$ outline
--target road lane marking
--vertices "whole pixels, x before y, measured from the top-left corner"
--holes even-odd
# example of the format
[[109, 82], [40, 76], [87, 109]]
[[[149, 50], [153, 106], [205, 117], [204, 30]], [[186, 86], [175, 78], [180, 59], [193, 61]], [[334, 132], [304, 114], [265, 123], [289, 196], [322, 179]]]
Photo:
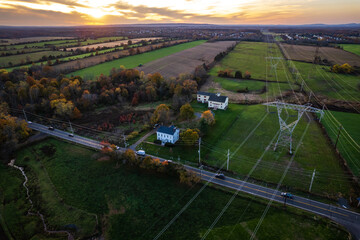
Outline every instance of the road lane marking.
[[[314, 205], [300, 201], [293, 200], [293, 201], [298, 203], [307, 205], [324, 210], [330, 212], [345, 216], [345, 217], [349, 217], [349, 215], [344, 214], [328, 209], [324, 208]], [[256, 191], [265, 193], [269, 195], [272, 195], [273, 193], [266, 192], [258, 189], [243, 185], [243, 187], [251, 189]], [[236, 183], [234, 182], [221, 179], [216, 179], [225, 182], [231, 183], [232, 184], [241, 186], [243, 184]], [[212, 176], [203, 173], [201, 174], [212, 178]], [[198, 172], [195, 173], [199, 174]], [[215, 182], [214, 182], [215, 184], [217, 183]]]

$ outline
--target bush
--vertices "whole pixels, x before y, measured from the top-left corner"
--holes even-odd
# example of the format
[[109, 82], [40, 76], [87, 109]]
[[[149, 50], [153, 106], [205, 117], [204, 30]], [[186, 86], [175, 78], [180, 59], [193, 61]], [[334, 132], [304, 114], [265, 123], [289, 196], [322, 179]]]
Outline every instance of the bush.
[[236, 71], [235, 74], [235, 78], [242, 79], [242, 72], [240, 71]]
[[153, 143], [157, 144], [161, 144], [161, 141], [157, 139], [153, 141], [155, 142]]
[[164, 146], [169, 147], [174, 147], [176, 145], [168, 142], [164, 144], [166, 145]]

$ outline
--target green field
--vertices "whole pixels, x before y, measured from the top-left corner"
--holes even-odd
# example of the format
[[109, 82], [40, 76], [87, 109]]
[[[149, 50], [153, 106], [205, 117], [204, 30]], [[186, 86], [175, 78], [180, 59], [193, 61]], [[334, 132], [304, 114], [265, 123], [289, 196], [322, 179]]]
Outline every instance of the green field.
[[271, 60], [266, 58], [268, 57], [267, 52], [269, 47], [270, 53], [272, 57], [282, 57], [281, 53], [276, 44], [270, 44], [262, 42], [240, 42], [233, 51], [232, 51], [210, 70], [210, 75], [216, 76], [218, 71], [221, 70], [229, 69], [233, 71], [233, 73], [238, 70], [244, 74], [246, 71], [250, 71], [252, 79], [272, 80], [276, 81], [289, 82], [287, 81], [294, 82], [291, 78], [287, 79], [286, 75], [290, 75], [287, 69], [284, 64], [281, 64], [285, 61], [280, 59], [280, 63], [277, 66], [277, 80], [274, 72], [271, 72], [270, 64]]
[[[78, 41], [75, 39], [69, 39], [65, 40], [56, 40], [39, 42], [33, 43], [29, 43], [14, 45], [9, 45], [5, 47], [9, 50], [14, 49], [35, 48], [43, 48], [49, 45], [55, 46], [63, 44], [67, 43], [65, 44], [69, 45], [76, 44]], [[4, 49], [3, 47], [2, 50]]]
[[346, 160], [348, 165], [352, 171], [356, 176], [360, 176], [360, 161], [359, 163], [360, 155], [360, 125], [358, 124], [360, 121], [360, 114], [333, 111], [327, 112], [326, 110], [324, 118], [322, 122], [325, 128], [333, 143], [335, 144], [339, 130], [339, 122], [342, 126], [350, 136], [349, 136], [343, 131], [340, 132], [340, 136], [338, 142], [337, 147], [342, 156]]
[[[0, 67], [4, 68], [5, 67], [9, 67], [9, 62], [10, 62], [14, 65], [25, 63], [27, 60], [35, 62], [40, 61], [43, 56], [47, 57], [51, 55], [55, 57], [60, 56], [65, 56], [73, 54], [71, 52], [57, 51], [42, 51], [40, 52], [28, 53], [24, 54], [14, 55], [2, 57], [0, 57]], [[45, 63], [47, 62], [46, 60]]]
[[[95, 55], [95, 52], [91, 52], [82, 54], [75, 55], [71, 55], [72, 53], [73, 52], [69, 52], [57, 51], [71, 56], [66, 57], [58, 58], [59, 61], [65, 61], [63, 62], [70, 61], [80, 59], [92, 56], [93, 55]], [[113, 48], [102, 50], [97, 51], [99, 55], [100, 54], [107, 53], [114, 51], [121, 50], [124, 48], [122, 47], [115, 47], [117, 48]], [[31, 67], [33, 65], [31, 64], [27, 64], [29, 65], [24, 65], [10, 68], [6, 68], [7, 71], [11, 71], [17, 68]], [[47, 64], [47, 61], [45, 61], [36, 63], [34, 65]], [[138, 44], [137, 44], [133, 44], [135, 45], [130, 45], [134, 47], [138, 46]], [[24, 54], [26, 58], [26, 55], [30, 55], [28, 54]], [[56, 60], [51, 60], [54, 61]]]
[[108, 62], [103, 63], [76, 71], [69, 74], [74, 76], [78, 75], [87, 78], [93, 78], [102, 74], [108, 75], [112, 68], [119, 68], [122, 64], [126, 68], [135, 68], [140, 64], [144, 64], [166, 56], [197, 46], [205, 42], [204, 40], [198, 40], [200, 41], [195, 41], [187, 43], [180, 44], [175, 46], [168, 47], [144, 53], [126, 57], [115, 60]]
[[282, 59], [278, 62], [276, 75], [272, 69], [270, 64], [271, 60], [266, 58], [268, 57], [267, 53], [269, 48], [272, 57], [283, 57], [277, 45], [260, 42], [241, 42], [227, 55], [208, 72], [213, 77], [214, 81], [220, 83], [221, 87], [227, 90], [235, 92], [240, 89], [248, 88], [250, 92], [253, 91], [258, 94], [260, 91], [266, 84], [265, 82], [250, 80], [225, 78], [221, 78], [217, 76], [218, 71], [227, 69], [232, 70], [232, 74], [234, 75], [236, 71], [241, 71], [244, 76], [246, 71], [251, 72], [251, 78], [255, 79], [276, 81], [274, 82], [267, 82], [267, 91], [261, 94], [261, 97], [277, 97], [280, 93], [298, 89], [299, 87], [295, 85], [292, 77], [285, 65], [285, 60]]
[[[360, 100], [360, 76], [333, 73], [329, 71], [329, 67], [325, 66], [316, 65], [315, 69], [311, 63], [305, 63], [301, 62], [293, 61], [297, 69], [307, 84], [316, 95], [320, 94], [327, 97], [331, 99], [335, 99], [345, 101], [355, 102]], [[305, 90], [309, 90], [306, 87]], [[307, 77], [310, 76], [310, 78]]]
[[360, 56], [360, 44], [340, 44], [341, 48], [342, 46], [344, 50], [351, 52]]
[[[107, 239], [153, 239], [160, 231], [194, 195], [200, 189], [201, 184], [196, 185], [192, 188], [179, 184], [177, 179], [156, 173], [137, 169], [128, 168], [110, 161], [100, 162], [95, 160], [94, 151], [53, 139], [49, 139], [21, 150], [16, 157], [16, 164], [24, 166], [29, 179], [30, 194], [35, 206], [35, 210], [41, 207], [40, 211], [44, 213], [50, 229], [63, 229], [65, 224], [75, 224], [78, 230], [75, 237], [80, 238], [89, 237], [95, 223], [92, 213], [97, 214], [103, 235]], [[290, 208], [285, 210], [276, 203], [276, 208], [270, 208], [257, 235], [257, 239], [347, 239], [347, 233], [335, 227], [325, 220], [314, 218], [312, 214], [302, 213], [298, 210]], [[39, 219], [34, 216], [27, 216], [26, 211], [29, 206], [28, 202], [25, 198], [25, 190], [22, 185], [23, 177], [18, 170], [0, 165], [1, 206], [0, 212], [4, 219], [8, 230], [18, 239], [50, 239], [56, 235], [43, 236], [36, 233], [42, 230]], [[205, 232], [233, 194], [207, 187], [163, 235], [161, 239], [200, 239]], [[244, 239], [249, 238], [264, 210], [267, 202], [253, 197], [240, 195], [233, 202], [207, 238], [212, 239]], [[54, 146], [56, 152], [51, 155], [44, 147]], [[55, 239], [66, 239], [59, 236]]]
[[[279, 128], [278, 118], [275, 109], [268, 109], [274, 112], [267, 115], [264, 120], [259, 126], [254, 133], [242, 147], [240, 145], [258, 123], [266, 114], [266, 106], [256, 105], [249, 106], [243, 105], [229, 104], [229, 108], [225, 111], [217, 110], [215, 114], [216, 123], [202, 140], [202, 161], [211, 165], [221, 167], [226, 160], [226, 155], [228, 148], [231, 154], [230, 169], [238, 174], [241, 178], [248, 173], [252, 167], [262, 154]], [[291, 189], [304, 191], [308, 190], [311, 179], [312, 172], [316, 168], [317, 174], [311, 191], [325, 196], [331, 196], [335, 198], [338, 192], [348, 195], [351, 185], [348, 176], [344, 173], [339, 164], [339, 162], [318, 125], [310, 115], [310, 124], [307, 132], [291, 167], [283, 183], [285, 185]], [[275, 152], [272, 150], [267, 151], [262, 160], [251, 176], [256, 179], [272, 183], [278, 182], [291, 156], [288, 156], [287, 149], [281, 148]], [[188, 147], [180, 145], [172, 148], [166, 147], [161, 147], [144, 143], [137, 147], [143, 149], [150, 153], [158, 154], [162, 157], [168, 158], [177, 161], [180, 155], [180, 161], [185, 161], [197, 163], [198, 161], [197, 147]], [[293, 133], [294, 148], [295, 148], [307, 124], [307, 119], [305, 114]], [[194, 111], [201, 112], [207, 109], [205, 104], [193, 103]], [[270, 173], [265, 177], [263, 173], [269, 169], [271, 169]], [[289, 121], [296, 119], [291, 115], [295, 113], [290, 113]]]

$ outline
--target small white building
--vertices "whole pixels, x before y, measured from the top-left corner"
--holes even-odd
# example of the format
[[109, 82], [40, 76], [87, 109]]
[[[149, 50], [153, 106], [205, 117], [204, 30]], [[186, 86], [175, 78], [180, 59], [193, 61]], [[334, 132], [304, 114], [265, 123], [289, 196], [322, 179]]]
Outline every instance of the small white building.
[[215, 109], [220, 109], [224, 110], [227, 109], [228, 105], [228, 97], [226, 96], [220, 96], [220, 93], [215, 93], [217, 94], [212, 93], [202, 92], [198, 92], [197, 95], [197, 101], [200, 102], [204, 103], [208, 103], [208, 108]]
[[210, 98], [211, 95], [215, 95], [212, 93], [202, 92], [198, 91], [200, 92], [197, 92], [197, 100], [198, 102], [207, 103], [209, 98]]
[[178, 141], [179, 137], [180, 130], [178, 129], [174, 126], [167, 127], [165, 126], [160, 126], [157, 131], [157, 140], [160, 140], [162, 143], [163, 146], [166, 142], [174, 144]]

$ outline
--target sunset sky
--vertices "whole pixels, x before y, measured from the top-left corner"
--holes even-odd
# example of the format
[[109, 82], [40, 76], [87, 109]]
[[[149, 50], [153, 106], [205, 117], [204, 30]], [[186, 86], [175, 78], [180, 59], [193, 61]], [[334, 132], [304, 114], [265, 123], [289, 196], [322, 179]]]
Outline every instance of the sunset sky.
[[360, 0], [252, 0], [146, 0], [47, 0], [0, 0], [0, 25], [14, 25], [23, 26], [30, 25], [49, 26], [88, 25], [140, 23], [199, 23], [222, 24], [303, 24], [321, 23], [330, 24], [353, 23], [360, 23]]

